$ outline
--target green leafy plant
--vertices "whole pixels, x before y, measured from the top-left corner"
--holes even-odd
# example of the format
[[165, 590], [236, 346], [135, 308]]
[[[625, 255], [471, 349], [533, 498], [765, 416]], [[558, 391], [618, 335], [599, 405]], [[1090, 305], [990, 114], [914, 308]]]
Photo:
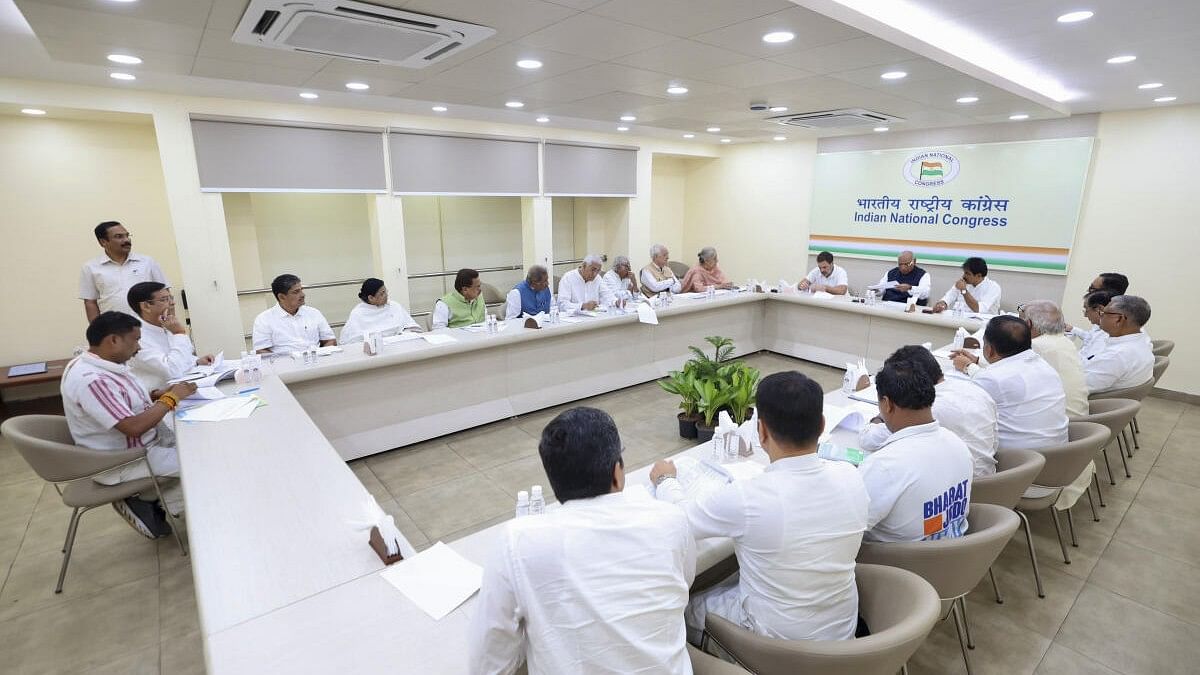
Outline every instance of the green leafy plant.
[[685, 417], [693, 418], [697, 415], [699, 403], [699, 395], [696, 389], [697, 380], [694, 367], [689, 363], [680, 371], [670, 371], [667, 378], [657, 382], [663, 390], [680, 397], [679, 408]]
[[731, 338], [716, 336], [709, 336], [704, 339], [714, 348], [714, 355], [710, 358], [701, 348], [694, 346], [689, 346], [689, 350], [695, 356], [687, 363], [694, 366], [696, 375], [700, 379], [711, 379], [717, 376], [717, 372], [720, 367], [731, 360], [735, 349]]
[[657, 383], [666, 391], [680, 397], [679, 409], [687, 416], [699, 416], [704, 427], [712, 427], [721, 410], [727, 410], [737, 425], [744, 423], [754, 405], [757, 385], [760, 375], [759, 371], [733, 359], [735, 349], [733, 339], [720, 336], [709, 336], [704, 339], [714, 350], [711, 356], [699, 347], [693, 346], [688, 347], [694, 358], [688, 360], [681, 371], [671, 371], [666, 378]]
[[719, 411], [727, 405], [732, 389], [724, 381], [717, 379], [709, 379], [698, 382], [696, 387], [699, 394], [699, 411], [705, 427], [712, 427]]
[[738, 362], [725, 367], [731, 369], [727, 374], [728, 405], [734, 422], [739, 425], [743, 424], [749, 416], [756, 401], [756, 388], [761, 375], [760, 371]]

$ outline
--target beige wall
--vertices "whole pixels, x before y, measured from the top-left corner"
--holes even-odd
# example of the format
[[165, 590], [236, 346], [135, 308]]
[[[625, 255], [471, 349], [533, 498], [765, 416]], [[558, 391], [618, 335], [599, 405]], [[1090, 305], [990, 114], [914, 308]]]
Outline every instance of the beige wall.
[[1130, 293], [1143, 296], [1152, 304], [1152, 318], [1146, 328], [1151, 337], [1176, 340], [1170, 368], [1158, 386], [1192, 394], [1200, 394], [1200, 347], [1193, 332], [1200, 323], [1192, 306], [1196, 294], [1189, 281], [1189, 269], [1200, 249], [1200, 230], [1197, 226], [1197, 178], [1200, 174], [1200, 106], [1191, 106], [1101, 114], [1096, 155], [1073, 251], [1063, 300], [1069, 320], [1079, 320], [1077, 308], [1082, 292], [1098, 271], [1119, 271], [1131, 277]]
[[[686, 184], [687, 174], [691, 166], [687, 159], [671, 156], [658, 155], [653, 158], [653, 165], [651, 196], [651, 237], [655, 242], [665, 245], [676, 259], [690, 261], [691, 252], [684, 252], [683, 247], [686, 201]], [[646, 256], [640, 251], [638, 258]]]
[[0, 219], [0, 237], [5, 243], [4, 261], [0, 268], [0, 314], [5, 328], [0, 346], [0, 365], [68, 357], [74, 345], [84, 344], [85, 317], [78, 295], [79, 270], [85, 260], [102, 254], [91, 229], [102, 220], [119, 220], [132, 232], [135, 250], [157, 259], [168, 279], [178, 285], [181, 277], [155, 133], [148, 116], [137, 123], [0, 116], [0, 203], [4, 204], [4, 217]]

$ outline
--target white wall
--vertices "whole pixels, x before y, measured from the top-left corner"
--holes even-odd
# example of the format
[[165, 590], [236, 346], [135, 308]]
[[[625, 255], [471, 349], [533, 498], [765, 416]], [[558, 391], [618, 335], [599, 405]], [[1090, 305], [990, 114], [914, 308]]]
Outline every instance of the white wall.
[[[688, 171], [693, 168], [689, 159], [671, 156], [658, 155], [653, 158], [653, 165], [651, 199], [651, 235], [653, 240], [666, 246], [674, 258], [690, 262], [692, 251], [683, 251], [686, 203], [686, 184]], [[634, 260], [639, 260], [647, 253], [638, 252], [638, 257]]]

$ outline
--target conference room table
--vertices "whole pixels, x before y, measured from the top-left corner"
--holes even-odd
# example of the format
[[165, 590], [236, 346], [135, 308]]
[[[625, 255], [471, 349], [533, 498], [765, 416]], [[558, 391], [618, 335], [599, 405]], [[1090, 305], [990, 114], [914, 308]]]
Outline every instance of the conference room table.
[[[474, 608], [473, 599], [436, 622], [377, 574], [385, 568], [354, 524], [364, 518], [371, 496], [344, 461], [659, 378], [689, 359], [688, 345], [704, 346], [705, 335], [732, 336], [741, 355], [767, 350], [837, 367], [864, 358], [872, 369], [902, 344], [948, 344], [957, 328], [978, 329], [980, 318], [905, 313], [897, 302], [872, 305], [800, 295], [728, 293], [714, 299], [680, 298], [657, 310], [658, 325], [640, 323], [635, 313], [589, 317], [537, 330], [524, 329], [517, 320], [497, 334], [448, 329], [433, 332], [455, 340], [440, 345], [415, 340], [385, 347], [380, 355], [368, 356], [356, 344], [309, 365], [288, 357], [273, 361], [257, 393], [267, 403], [246, 419], [176, 424], [194, 582], [208, 669], [213, 674], [263, 672], [388, 672], [465, 673], [467, 631]], [[483, 565], [501, 524], [447, 544], [467, 559]], [[729, 557], [730, 541], [702, 541], [697, 568], [698, 574]], [[649, 466], [630, 471], [627, 490], [648, 485]], [[847, 404], [841, 391], [827, 394], [827, 403]], [[416, 554], [409, 544], [401, 543], [406, 558]], [[687, 453], [702, 455], [709, 450], [700, 445]], [[767, 462], [760, 449], [751, 461]]]

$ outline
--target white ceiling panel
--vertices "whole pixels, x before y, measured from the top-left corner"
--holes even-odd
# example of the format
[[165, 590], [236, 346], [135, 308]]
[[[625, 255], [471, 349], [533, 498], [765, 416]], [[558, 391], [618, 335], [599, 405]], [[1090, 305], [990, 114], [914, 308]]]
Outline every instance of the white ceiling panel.
[[231, 32], [227, 30], [210, 28], [205, 30], [202, 36], [200, 46], [196, 56], [243, 63], [290, 68], [319, 68], [330, 62], [333, 57], [308, 53], [259, 47], [236, 43], [231, 40]]
[[684, 39], [678, 39], [657, 47], [619, 58], [615, 62], [642, 69], [660, 72], [664, 74], [702, 79], [709, 71], [727, 66], [752, 61], [746, 55], [702, 43]]
[[[211, 11], [208, 17], [207, 28], [227, 29], [231, 33], [240, 21], [248, 4], [248, 0], [211, 0]], [[199, 4], [205, 1], [201, 0]]]
[[[769, 58], [801, 50], [863, 36], [863, 32], [798, 6], [789, 9], [695, 36], [695, 40], [760, 58]], [[762, 36], [769, 32], [784, 30], [794, 33], [796, 37], [790, 42], [779, 44], [770, 44], [762, 41]]]
[[[99, 0], [36, 0], [36, 4], [92, 13], [104, 14], [126, 19], [133, 18], [149, 21], [174, 24], [202, 29], [206, 24], [213, 0], [155, 0], [151, 2], [115, 2]], [[23, 0], [13, 0], [20, 9], [35, 3]], [[247, 0], [237, 0], [245, 4]]]
[[[75, 41], [55, 39], [46, 39], [41, 42], [50, 56], [57, 60], [91, 64], [134, 73], [145, 72], [157, 72], [187, 75], [191, 70], [194, 59], [193, 55], [185, 55], [168, 52], [161, 52], [142, 49], [132, 49], [120, 44], [83, 43]], [[134, 55], [143, 59], [144, 63], [134, 66], [113, 64], [107, 61], [107, 55], [115, 53]]]
[[223, 79], [234, 79], [248, 82], [299, 87], [312, 77], [316, 69], [310, 71], [263, 65], [249, 64], [202, 57], [195, 59], [191, 74], [200, 77]]
[[[571, 54], [566, 54], [515, 43], [511, 43], [499, 47], [442, 72], [436, 77], [439, 83], [457, 87], [472, 88], [489, 92], [507, 91], [596, 64], [594, 60]], [[515, 65], [519, 59], [535, 59], [544, 63], [541, 68], [534, 70], [524, 70]]]
[[[452, 104], [481, 105], [484, 100], [492, 100], [493, 95], [488, 93], [475, 90], [448, 86], [439, 84], [435, 81], [429, 81], [411, 85], [396, 92], [402, 98], [433, 103]], [[503, 100], [497, 107], [503, 109]]]
[[689, 37], [790, 8], [793, 4], [784, 0], [611, 0], [588, 10], [593, 14], [682, 37]]
[[662, 45], [676, 39], [670, 35], [588, 14], [578, 14], [570, 18], [521, 38], [521, 43], [556, 51], [575, 54], [598, 60], [609, 60]]
[[704, 81], [713, 82], [737, 89], [760, 86], [777, 82], [800, 79], [814, 74], [808, 71], [761, 59], [754, 60], [710, 70], [699, 77]]
[[603, 4], [607, 0], [548, 0], [553, 3], [581, 11], [587, 10]]
[[194, 54], [198, 48], [202, 31], [201, 27], [151, 21], [139, 18], [94, 12], [50, 5], [38, 2], [26, 2], [21, 4], [21, 11], [39, 38], [54, 38], [84, 43], [123, 44], [136, 48], [181, 54]]
[[913, 54], [904, 49], [870, 35], [772, 57], [772, 61], [815, 73], [825, 74], [841, 72], [910, 59]]
[[[904, 61], [892, 61], [882, 64], [832, 74], [828, 76], [866, 87], [902, 95], [905, 87], [914, 82], [961, 76], [961, 74], [946, 66], [927, 59], [920, 58]], [[906, 77], [894, 80], [882, 79], [882, 74], [891, 71], [899, 71], [907, 73]]]
[[620, 115], [631, 114], [639, 117], [641, 123], [641, 111], [661, 103], [661, 99], [627, 92], [615, 91], [586, 98], [570, 103], [552, 105], [545, 110], [553, 114], [599, 119], [610, 119], [615, 125]]
[[632, 91], [634, 87], [651, 83], [661, 83], [662, 87], [659, 91], [665, 97], [666, 78], [663, 74], [610, 63], [602, 63], [518, 88], [512, 91], [513, 95], [526, 96], [554, 102], [569, 102], [614, 91]]

